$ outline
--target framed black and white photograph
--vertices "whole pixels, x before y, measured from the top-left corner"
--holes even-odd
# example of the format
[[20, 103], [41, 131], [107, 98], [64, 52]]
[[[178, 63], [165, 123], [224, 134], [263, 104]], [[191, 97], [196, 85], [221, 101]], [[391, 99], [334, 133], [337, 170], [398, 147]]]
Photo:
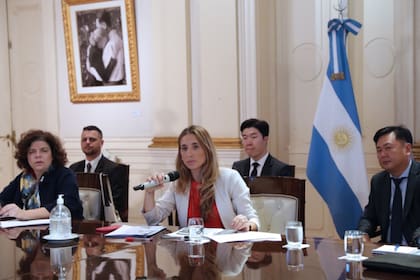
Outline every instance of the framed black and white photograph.
[[62, 0], [62, 6], [68, 71], [70, 94], [70, 100], [74, 103], [93, 102], [140, 101], [140, 92], [138, 66], [137, 44], [135, 26], [133, 0], [100, 1], [96, 0]]

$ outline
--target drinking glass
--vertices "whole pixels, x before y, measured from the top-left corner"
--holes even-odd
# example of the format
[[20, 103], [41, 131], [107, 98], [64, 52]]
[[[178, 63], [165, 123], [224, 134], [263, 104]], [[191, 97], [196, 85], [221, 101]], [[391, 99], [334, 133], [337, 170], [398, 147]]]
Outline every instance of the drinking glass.
[[365, 233], [361, 231], [355, 230], [347, 230], [346, 232], [345, 230], [344, 243], [344, 250], [347, 258], [350, 259], [356, 259], [354, 260], [360, 259], [363, 253], [364, 247], [364, 243], [363, 239]]
[[188, 221], [189, 241], [201, 241], [203, 234], [204, 226], [204, 222], [202, 218], [200, 217], [195, 217], [188, 219]]
[[303, 254], [302, 249], [292, 248], [293, 249], [288, 249], [286, 253], [286, 258], [287, 266], [289, 271], [298, 271], [302, 270], [304, 266], [303, 261]]
[[303, 230], [302, 223], [299, 221], [288, 221], [286, 224], [285, 230], [286, 236], [286, 240], [289, 247], [299, 247], [302, 245], [303, 237]]
[[191, 266], [199, 266], [204, 264], [205, 254], [205, 250], [204, 246], [201, 242], [197, 241], [193, 241], [189, 243], [188, 244], [188, 261]]

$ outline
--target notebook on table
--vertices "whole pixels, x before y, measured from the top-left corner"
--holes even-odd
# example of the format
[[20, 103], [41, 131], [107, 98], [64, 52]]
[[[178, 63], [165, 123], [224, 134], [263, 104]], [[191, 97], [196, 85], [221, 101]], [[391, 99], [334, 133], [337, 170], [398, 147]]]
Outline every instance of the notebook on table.
[[0, 228], [20, 227], [25, 226], [42, 225], [51, 223], [49, 219], [42, 219], [26, 220], [22, 220], [12, 219], [10, 220], [0, 221]]
[[420, 276], [420, 255], [404, 254], [396, 254], [391, 253], [387, 254], [379, 255], [374, 255], [368, 259], [363, 262], [363, 266], [369, 269], [386, 271], [402, 273], [419, 274]]

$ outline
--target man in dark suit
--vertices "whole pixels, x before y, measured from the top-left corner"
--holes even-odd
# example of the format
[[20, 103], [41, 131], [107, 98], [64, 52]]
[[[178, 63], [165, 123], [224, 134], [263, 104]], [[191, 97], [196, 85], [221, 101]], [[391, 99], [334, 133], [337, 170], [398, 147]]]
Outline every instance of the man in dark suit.
[[359, 229], [367, 233], [370, 237], [374, 237], [379, 226], [381, 233], [381, 241], [387, 243], [406, 245], [407, 244], [416, 246], [420, 245], [420, 163], [416, 162], [412, 157], [412, 149], [413, 139], [410, 131], [406, 128], [402, 126], [390, 126], [379, 129], [375, 134], [373, 139], [376, 145], [377, 157], [380, 165], [384, 170], [373, 176], [371, 180], [371, 189], [368, 203], [366, 207], [359, 223]]
[[123, 221], [126, 220], [125, 214], [127, 210], [125, 206], [124, 190], [128, 184], [128, 179], [125, 173], [124, 167], [110, 160], [102, 155], [102, 148], [104, 141], [102, 131], [96, 126], [91, 125], [83, 128], [81, 139], [81, 148], [86, 158], [83, 160], [72, 164], [69, 168], [73, 170], [74, 172], [103, 173], [108, 175], [110, 181], [113, 199], [115, 207], [119, 212]]
[[268, 152], [269, 126], [267, 122], [263, 120], [253, 119], [243, 121], [240, 127], [243, 147], [249, 158], [234, 162], [232, 168], [237, 170], [243, 176], [294, 176], [294, 167], [280, 161], [272, 156]]

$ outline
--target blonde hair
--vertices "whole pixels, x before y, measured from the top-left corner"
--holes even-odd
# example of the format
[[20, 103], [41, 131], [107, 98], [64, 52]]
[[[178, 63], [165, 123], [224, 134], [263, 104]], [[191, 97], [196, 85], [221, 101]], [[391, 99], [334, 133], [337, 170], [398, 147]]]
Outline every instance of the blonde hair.
[[200, 197], [200, 209], [202, 217], [206, 220], [212, 208], [215, 199], [214, 184], [219, 175], [219, 169], [216, 151], [214, 144], [207, 130], [200, 126], [192, 125], [182, 131], [178, 138], [178, 152], [176, 160], [176, 169], [180, 172], [180, 177], [177, 183], [177, 191], [183, 193], [186, 191], [187, 187], [191, 184], [192, 178], [191, 172], [181, 159], [181, 139], [186, 135], [190, 134], [195, 136], [200, 146], [204, 151], [206, 159], [205, 162], [201, 168], [201, 185], [199, 189]]

